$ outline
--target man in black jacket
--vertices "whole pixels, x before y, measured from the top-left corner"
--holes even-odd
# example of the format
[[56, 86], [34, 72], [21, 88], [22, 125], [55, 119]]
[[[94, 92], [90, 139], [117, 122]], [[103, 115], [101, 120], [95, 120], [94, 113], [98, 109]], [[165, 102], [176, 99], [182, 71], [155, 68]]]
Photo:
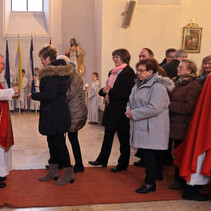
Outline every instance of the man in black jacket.
[[177, 76], [177, 68], [180, 62], [183, 58], [187, 58], [188, 57], [188, 53], [184, 50], [182, 49], [178, 49], [180, 50], [176, 50], [174, 55], [174, 59], [168, 63], [167, 63], [162, 66], [161, 67], [166, 71], [167, 75], [169, 78], [173, 78], [173, 77]]

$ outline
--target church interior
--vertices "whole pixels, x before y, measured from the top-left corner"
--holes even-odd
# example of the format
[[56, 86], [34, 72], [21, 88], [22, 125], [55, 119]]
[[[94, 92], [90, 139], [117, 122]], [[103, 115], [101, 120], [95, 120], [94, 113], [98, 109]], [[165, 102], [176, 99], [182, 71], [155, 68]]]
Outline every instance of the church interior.
[[[64, 55], [69, 46], [69, 42], [71, 38], [75, 38], [82, 48], [84, 56], [84, 70], [83, 77], [84, 85], [87, 83], [91, 84], [91, 73], [96, 71], [99, 75], [100, 88], [105, 85], [108, 73], [113, 68], [112, 53], [115, 49], [121, 48], [125, 48], [130, 52], [131, 56], [130, 66], [134, 69], [138, 59], [139, 51], [143, 48], [149, 48], [153, 50], [156, 59], [159, 63], [165, 58], [165, 50], [169, 48], [182, 49], [184, 36], [183, 28], [191, 23], [202, 28], [199, 52], [189, 53], [188, 57], [196, 62], [198, 68], [200, 68], [202, 60], [205, 56], [210, 55], [209, 45], [211, 34], [210, 12], [211, 4], [211, 0], [171, 0], [167, 1], [163, 0], [134, 0], [135, 4], [134, 9], [131, 13], [131, 20], [128, 26], [124, 24], [128, 11], [130, 0], [43, 0], [43, 12], [22, 12], [11, 11], [11, 1], [5, 0], [0, 0], [1, 19], [0, 24], [0, 54], [5, 55], [6, 47], [6, 40], [8, 40], [10, 67], [11, 71], [18, 77], [18, 68], [16, 64], [16, 57], [19, 38], [20, 42], [22, 66], [26, 71], [26, 77], [31, 78], [30, 57], [30, 48], [31, 38], [33, 38], [34, 46], [34, 66], [42, 69], [42, 65], [38, 55], [40, 49], [51, 42], [51, 45], [57, 49], [59, 55]], [[46, 139], [47, 138], [38, 133], [39, 113], [26, 112], [24, 113], [11, 113], [15, 145], [12, 148], [12, 164], [13, 170], [28, 169], [44, 169], [49, 157]], [[42, 211], [40, 210], [51, 211], [57, 210], [66, 211], [84, 211], [105, 210], [114, 211], [157, 210], [155, 211], [164, 210], [170, 211], [177, 210], [211, 210], [211, 201], [201, 202], [181, 200], [172, 200], [168, 201], [157, 201], [134, 203], [106, 204], [75, 206], [47, 207], [15, 208], [11, 208], [5, 207], [0, 209], [3, 211], [18, 210], [16, 211]], [[79, 139], [83, 158], [84, 166], [89, 167], [88, 161], [94, 159], [102, 143], [104, 128], [100, 125], [86, 125], [79, 133]], [[108, 166], [114, 166], [119, 155], [119, 145], [118, 138], [115, 136], [114, 144]], [[130, 165], [138, 159], [134, 157], [135, 149], [131, 149]], [[74, 160], [71, 151], [70, 143], [67, 143], [70, 154], [71, 160]]]

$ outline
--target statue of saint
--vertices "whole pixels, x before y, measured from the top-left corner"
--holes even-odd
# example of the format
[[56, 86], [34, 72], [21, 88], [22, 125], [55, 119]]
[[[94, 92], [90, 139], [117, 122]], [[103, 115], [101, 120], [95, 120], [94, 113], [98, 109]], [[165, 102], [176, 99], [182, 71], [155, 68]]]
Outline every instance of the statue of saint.
[[77, 71], [82, 75], [84, 73], [83, 56], [83, 52], [79, 44], [78, 45], [75, 38], [72, 38], [70, 41], [70, 46], [66, 52], [65, 51], [65, 55], [70, 59], [70, 62], [74, 64], [76, 68]]

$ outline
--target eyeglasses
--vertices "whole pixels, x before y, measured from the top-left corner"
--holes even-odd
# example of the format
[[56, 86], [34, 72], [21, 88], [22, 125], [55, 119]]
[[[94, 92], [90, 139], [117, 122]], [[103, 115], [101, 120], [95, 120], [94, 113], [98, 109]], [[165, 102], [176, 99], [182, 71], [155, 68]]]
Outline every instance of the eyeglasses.
[[137, 69], [137, 72], [141, 72], [141, 73], [146, 71], [148, 70]]
[[178, 66], [177, 69], [186, 69], [184, 67]]
[[116, 56], [111, 57], [114, 59], [122, 58], [120, 56], [116, 55]]

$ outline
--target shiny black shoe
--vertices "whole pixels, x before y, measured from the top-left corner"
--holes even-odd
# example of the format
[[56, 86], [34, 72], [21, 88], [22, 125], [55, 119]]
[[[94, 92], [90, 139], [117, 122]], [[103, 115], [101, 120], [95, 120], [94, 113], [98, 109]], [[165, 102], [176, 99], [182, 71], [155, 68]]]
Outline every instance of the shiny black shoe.
[[5, 177], [0, 177], [0, 182], [3, 181], [7, 180], [6, 179], [6, 175]]
[[110, 171], [114, 173], [115, 172], [120, 172], [126, 170], [128, 168], [121, 168], [117, 166], [113, 168], [110, 170]]
[[185, 187], [185, 184], [183, 184], [177, 181], [173, 181], [175, 182], [169, 185], [169, 189], [176, 190], [177, 190], [181, 189]]
[[87, 162], [91, 165], [96, 166], [102, 165], [102, 167], [107, 167], [107, 163], [105, 164], [106, 163], [102, 163], [96, 160], [97, 161], [91, 161]]
[[156, 191], [156, 185], [151, 185], [151, 186], [147, 188], [146, 184], [142, 185], [138, 190], [137, 188], [136, 193], [149, 193], [151, 190], [152, 192]]
[[79, 167], [75, 166], [72, 168], [74, 169], [74, 173], [80, 172], [84, 172], [84, 167], [83, 166]]
[[141, 167], [145, 165], [144, 161], [141, 159], [138, 161], [133, 163], [135, 167], [136, 166], [137, 167]]
[[2, 182], [0, 182], [0, 188], [2, 188], [6, 187], [6, 183]]

